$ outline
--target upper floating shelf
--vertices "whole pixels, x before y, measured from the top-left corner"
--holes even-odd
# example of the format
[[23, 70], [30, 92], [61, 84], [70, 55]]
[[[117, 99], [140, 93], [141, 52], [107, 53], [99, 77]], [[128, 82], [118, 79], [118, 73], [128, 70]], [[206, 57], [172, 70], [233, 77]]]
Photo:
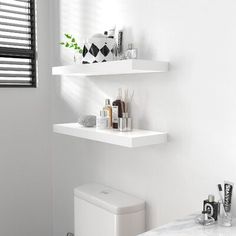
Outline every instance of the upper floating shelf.
[[133, 60], [126, 60], [112, 61], [100, 63], [86, 64], [77, 64], [65, 66], [52, 67], [52, 74], [55, 75], [76, 75], [87, 76], [108, 75], [131, 74], [150, 73], [165, 72], [169, 71], [168, 70], [169, 63], [167, 62], [158, 61], [144, 60], [135, 59]]
[[107, 143], [131, 148], [152, 145], [159, 144], [167, 142], [167, 132], [160, 132], [145, 130], [141, 130], [135, 129], [130, 132], [122, 132], [111, 130], [99, 130], [95, 128], [90, 128], [82, 127], [77, 123], [69, 123], [65, 124], [53, 124], [53, 132], [57, 133], [77, 137], [95, 141]]

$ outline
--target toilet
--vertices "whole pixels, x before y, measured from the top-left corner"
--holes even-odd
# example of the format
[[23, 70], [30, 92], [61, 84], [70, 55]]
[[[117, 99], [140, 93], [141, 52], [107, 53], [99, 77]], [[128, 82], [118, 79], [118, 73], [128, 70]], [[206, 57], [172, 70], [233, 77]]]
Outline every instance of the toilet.
[[144, 232], [145, 230], [145, 202], [142, 200], [125, 193], [103, 185], [94, 183], [80, 186], [74, 189], [74, 216], [75, 236], [134, 236]]

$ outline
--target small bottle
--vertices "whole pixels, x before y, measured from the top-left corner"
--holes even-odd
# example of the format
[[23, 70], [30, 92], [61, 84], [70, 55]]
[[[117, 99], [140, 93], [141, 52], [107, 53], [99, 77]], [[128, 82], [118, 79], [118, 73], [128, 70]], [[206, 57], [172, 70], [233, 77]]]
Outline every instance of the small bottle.
[[215, 198], [214, 195], [210, 195], [209, 194], [208, 199], [204, 200], [203, 206], [203, 210], [208, 212], [208, 216], [213, 217], [216, 222], [217, 220], [219, 206], [218, 202], [215, 202]]
[[105, 101], [105, 105], [103, 109], [103, 110], [107, 112], [107, 115], [109, 119], [109, 128], [113, 127], [112, 126], [112, 106], [110, 104], [110, 99], [106, 99]]
[[108, 129], [109, 127], [109, 117], [107, 115], [107, 111], [102, 110], [101, 112], [100, 110], [100, 116], [97, 117], [96, 124], [96, 128], [99, 129]]
[[128, 48], [125, 53], [125, 59], [137, 59], [137, 49], [133, 48], [133, 45], [132, 44], [128, 44]]
[[113, 129], [117, 129], [119, 128], [118, 121], [119, 123], [119, 118], [122, 118], [122, 115], [124, 111], [124, 106], [125, 106], [123, 101], [122, 100], [122, 91], [123, 90], [119, 89], [118, 95], [116, 100], [112, 103], [112, 125]]

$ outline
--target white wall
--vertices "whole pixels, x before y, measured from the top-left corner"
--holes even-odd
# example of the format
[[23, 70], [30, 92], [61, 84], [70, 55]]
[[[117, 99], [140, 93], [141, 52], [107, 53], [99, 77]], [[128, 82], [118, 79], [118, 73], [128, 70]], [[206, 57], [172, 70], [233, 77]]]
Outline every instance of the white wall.
[[54, 235], [59, 236], [73, 230], [73, 188], [83, 183], [94, 181], [107, 184], [147, 200], [147, 229], [154, 227], [197, 210], [201, 210], [203, 200], [210, 193], [216, 193], [216, 184], [226, 179], [236, 181], [235, 167], [236, 163], [236, 98], [235, 87], [236, 23], [236, 1], [211, 0], [207, 1], [183, 0], [103, 0], [99, 1], [89, 0], [54, 1], [54, 65], [67, 64], [71, 63], [72, 54], [57, 45], [65, 32], [79, 34], [81, 40], [93, 33], [101, 32], [113, 23], [126, 28], [125, 43], [132, 41], [139, 50], [140, 58], [171, 61], [171, 69], [169, 73], [163, 74], [96, 77], [92, 78], [67, 77], [54, 79], [54, 122], [76, 122], [79, 115], [86, 113], [98, 114], [106, 97], [115, 98], [118, 87], [134, 89], [135, 93], [133, 108], [133, 116], [136, 127], [157, 130], [167, 130], [169, 134], [169, 144], [136, 149], [129, 149], [55, 134], [53, 147], [54, 183]]
[[39, 68], [38, 75], [39, 84], [38, 88], [0, 88], [0, 108], [1, 112], [0, 119], [0, 216], [0, 235], [9, 236], [17, 235], [20, 236], [50, 236], [52, 225], [51, 190], [52, 186], [51, 181], [51, 156], [50, 137], [51, 133], [50, 118], [50, 101], [49, 58], [49, 30], [48, 23], [49, 21], [48, 0], [40, 0], [38, 3], [38, 55]]

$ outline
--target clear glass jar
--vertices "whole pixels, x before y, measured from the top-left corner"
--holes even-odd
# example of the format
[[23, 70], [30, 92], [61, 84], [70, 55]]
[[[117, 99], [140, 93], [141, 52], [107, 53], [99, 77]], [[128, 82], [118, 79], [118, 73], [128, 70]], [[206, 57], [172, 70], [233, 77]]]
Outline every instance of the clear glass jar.
[[223, 226], [229, 227], [232, 226], [232, 216], [231, 212], [226, 212], [224, 206], [225, 205], [221, 202], [219, 202], [219, 208], [218, 223]]

